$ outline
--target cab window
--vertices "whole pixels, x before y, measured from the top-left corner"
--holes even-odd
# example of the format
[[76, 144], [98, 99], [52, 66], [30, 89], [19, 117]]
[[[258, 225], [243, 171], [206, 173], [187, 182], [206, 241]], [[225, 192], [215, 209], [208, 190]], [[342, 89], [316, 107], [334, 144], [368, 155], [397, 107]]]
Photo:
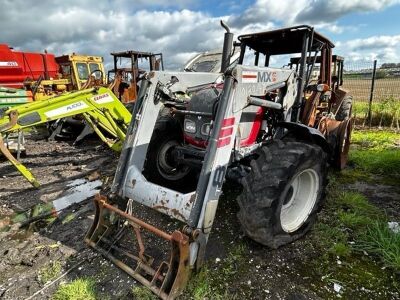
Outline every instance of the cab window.
[[71, 66], [69, 65], [61, 65], [61, 72], [63, 75], [64, 76], [69, 76], [71, 73]]
[[[100, 70], [99, 64], [95, 63], [91, 63], [89, 64], [90, 74], [95, 71]], [[101, 75], [101, 72], [96, 72], [92, 75], [94, 75], [96, 79], [100, 79]]]
[[76, 65], [79, 78], [79, 79], [83, 80], [87, 80], [89, 76], [89, 73], [87, 64], [83, 63], [77, 63]]

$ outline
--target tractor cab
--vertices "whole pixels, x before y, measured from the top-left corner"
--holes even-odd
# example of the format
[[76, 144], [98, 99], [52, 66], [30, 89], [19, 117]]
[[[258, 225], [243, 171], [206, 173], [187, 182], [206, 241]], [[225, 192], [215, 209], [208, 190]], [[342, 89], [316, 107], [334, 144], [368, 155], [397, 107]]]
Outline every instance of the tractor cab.
[[[271, 31], [238, 36], [241, 48], [241, 55], [239, 59], [239, 65], [244, 63], [247, 49], [254, 51], [254, 65], [258, 67], [261, 63], [264, 67], [270, 67], [274, 62], [287, 61], [289, 57], [295, 55], [299, 57], [292, 58], [286, 68], [296, 71], [297, 92], [291, 115], [291, 122], [299, 122], [310, 127], [318, 129], [327, 139], [336, 153], [333, 158], [335, 166], [343, 169], [346, 164], [352, 128], [351, 114], [352, 98], [346, 90], [341, 87], [343, 83], [343, 57], [331, 55], [334, 44], [325, 37], [314, 30], [314, 28], [306, 25], [302, 25]], [[272, 68], [270, 72], [258, 73], [256, 81], [270, 80], [274, 82], [274, 71]]]
[[25, 80], [24, 85], [26, 90], [32, 91], [35, 100], [40, 100], [55, 96], [65, 92], [69, 92], [83, 89], [94, 84], [99, 85], [105, 83], [105, 75], [104, 71], [103, 58], [99, 56], [79, 55], [74, 53], [67, 55], [63, 55], [55, 58], [56, 61], [59, 67], [58, 73], [54, 77], [46, 76], [42, 76], [37, 80]]
[[163, 59], [161, 52], [156, 54], [149, 52], [145, 52], [130, 50], [127, 51], [111, 53], [113, 60], [114, 68], [108, 71], [107, 79], [109, 83], [114, 81], [113, 91], [123, 103], [132, 103], [136, 101], [138, 93], [138, 89], [142, 75], [146, 72], [151, 71], [164, 70]]
[[[332, 55], [331, 79], [331, 89], [336, 90], [343, 85], [343, 75], [344, 57], [336, 55]], [[314, 83], [318, 83], [320, 76], [320, 70], [321, 66], [322, 58], [321, 56], [317, 56], [316, 60], [310, 59], [307, 60], [307, 69], [311, 69], [310, 84]], [[301, 57], [291, 57], [290, 60], [289, 67], [296, 70], [298, 73]]]
[[104, 83], [105, 81], [105, 76], [103, 62], [103, 58], [99, 56], [91, 56], [71, 54], [69, 55], [64, 55], [56, 58], [56, 62], [60, 65], [60, 69], [61, 77], [69, 80], [69, 90], [80, 90], [90, 78], [90, 76], [94, 76], [96, 80], [99, 80]]
[[[329, 88], [331, 85], [332, 49], [335, 45], [325, 37], [314, 30], [313, 27], [303, 25], [271, 31], [242, 35], [238, 37], [241, 44], [241, 55], [239, 59], [239, 64], [243, 64], [246, 52], [248, 48], [254, 51], [254, 66], [262, 65], [265, 67], [269, 67], [281, 59], [281, 62], [287, 61], [287, 57], [298, 54], [300, 55], [296, 64], [297, 82], [297, 89], [302, 92], [297, 93], [295, 103], [291, 117], [291, 121], [297, 122], [302, 114], [308, 115], [307, 110], [311, 109], [306, 105], [306, 99], [310, 99], [305, 93], [309, 85], [310, 80], [313, 73], [318, 55], [320, 59], [318, 72], [319, 73], [318, 84], [325, 85]], [[266, 80], [273, 80], [273, 72], [270, 77], [264, 76]]]

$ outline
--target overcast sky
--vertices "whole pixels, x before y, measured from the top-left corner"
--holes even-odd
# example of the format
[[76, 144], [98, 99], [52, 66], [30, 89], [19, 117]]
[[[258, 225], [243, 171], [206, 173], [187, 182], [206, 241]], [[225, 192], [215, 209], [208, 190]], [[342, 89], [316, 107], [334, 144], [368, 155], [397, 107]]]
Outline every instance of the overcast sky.
[[230, 26], [235, 34], [247, 33], [300, 24], [309, 24], [314, 26], [336, 44], [335, 53], [344, 56], [347, 61], [379, 59], [380, 62], [400, 62], [400, 0], [337, 0], [333, 1], [313, 0], [253, 0], [238, 1], [224, 0], [215, 1], [207, 0], [169, 0], [68, 0], [58, 1], [0, 0], [1, 7], [0, 14], [1, 31], [0, 42], [25, 51], [41, 51], [45, 49], [58, 55], [74, 52], [78, 53], [104, 56], [107, 64], [110, 60], [110, 52], [121, 51], [130, 49], [164, 53], [164, 62], [168, 69], [178, 69], [197, 52], [209, 50], [222, 47], [223, 32], [218, 21], [223, 18]]

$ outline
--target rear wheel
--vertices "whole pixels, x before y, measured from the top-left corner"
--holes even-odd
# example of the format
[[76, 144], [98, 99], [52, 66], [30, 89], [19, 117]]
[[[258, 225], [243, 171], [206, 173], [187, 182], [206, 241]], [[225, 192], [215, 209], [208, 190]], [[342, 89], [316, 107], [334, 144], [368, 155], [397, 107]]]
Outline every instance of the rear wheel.
[[302, 237], [311, 227], [315, 221], [317, 212], [321, 206], [326, 183], [326, 165], [327, 155], [319, 146], [302, 142], [277, 140], [257, 151], [255, 158], [250, 162], [251, 172], [242, 179], [243, 191], [238, 197], [240, 209], [238, 217], [246, 234], [257, 242], [275, 249]]
[[346, 95], [348, 96], [345, 96], [337, 113], [336, 114], [335, 118], [337, 121], [341, 121], [349, 119], [351, 117], [352, 107], [352, 96], [350, 95]]
[[349, 150], [351, 141], [352, 123], [351, 115], [352, 111], [352, 96], [350, 95], [345, 96], [337, 113], [336, 114], [335, 119], [338, 121], [342, 121], [338, 128], [337, 138], [335, 151], [333, 159], [333, 166], [340, 170], [344, 169], [347, 163]]

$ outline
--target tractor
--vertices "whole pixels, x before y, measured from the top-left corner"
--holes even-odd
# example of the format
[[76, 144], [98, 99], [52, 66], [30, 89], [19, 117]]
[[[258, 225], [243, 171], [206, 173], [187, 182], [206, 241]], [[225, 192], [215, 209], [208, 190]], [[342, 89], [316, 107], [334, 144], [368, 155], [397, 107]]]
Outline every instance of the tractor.
[[[351, 133], [351, 119], [348, 92], [339, 87], [337, 75], [332, 76], [332, 53], [333, 43], [309, 26], [305, 25], [264, 32], [241, 35], [235, 43], [228, 26], [221, 21], [221, 25], [226, 29], [220, 73], [150, 71], [142, 81], [112, 186], [94, 199], [96, 211], [94, 221], [85, 238], [88, 244], [163, 299], [172, 299], [182, 293], [192, 269], [199, 269], [203, 263], [219, 200], [226, 180], [233, 181], [242, 188], [237, 197], [239, 206], [238, 217], [245, 235], [261, 244], [274, 249], [301, 238], [310, 230], [323, 203], [328, 164], [341, 169], [345, 166]], [[148, 213], [137, 213], [147, 207], [151, 214], [161, 213], [181, 222], [181, 227], [167, 232], [165, 227], [158, 228], [157, 217], [149, 223]], [[273, 68], [270, 63], [288, 55], [300, 55], [297, 67]], [[154, 242], [154, 236], [168, 242], [171, 250], [169, 259], [160, 256], [159, 244]], [[233, 45], [241, 48], [237, 64], [230, 64]], [[318, 81], [309, 85], [311, 73], [319, 63]], [[125, 236], [135, 238], [133, 243], [125, 244]]]
[[[162, 53], [155, 53], [130, 50], [120, 52], [113, 52], [112, 54], [114, 68], [108, 71], [108, 82], [116, 82], [113, 88], [114, 94], [125, 104], [131, 104], [136, 101], [138, 93], [138, 83], [141, 79], [141, 76], [147, 71], [164, 70], [163, 59]], [[148, 66], [144, 70], [143, 60], [148, 60]], [[126, 67], [126, 61], [130, 61], [130, 67]]]

